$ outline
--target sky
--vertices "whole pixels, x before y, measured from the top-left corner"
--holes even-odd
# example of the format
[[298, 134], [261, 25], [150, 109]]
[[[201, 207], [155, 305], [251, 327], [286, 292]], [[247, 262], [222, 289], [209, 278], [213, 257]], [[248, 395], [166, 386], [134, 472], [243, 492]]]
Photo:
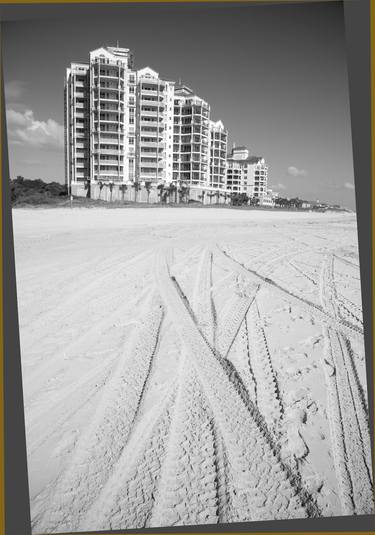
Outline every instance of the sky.
[[343, 9], [341, 2], [312, 2], [308, 4], [250, 5], [191, 4], [147, 5], [137, 4], [106, 6], [100, 16], [90, 14], [91, 6], [86, 6], [87, 15], [9, 22], [4, 25], [3, 40], [3, 59], [11, 178], [21, 175], [27, 178], [64, 182], [63, 128], [64, 114], [63, 87], [65, 71], [72, 61], [87, 62], [89, 51], [104, 45], [128, 47], [134, 52], [136, 69], [149, 65], [165, 79], [176, 81], [180, 79], [211, 105], [211, 119], [223, 121], [229, 132], [229, 150], [233, 143], [247, 146], [251, 154], [264, 157], [269, 167], [269, 185], [282, 196], [332, 202], [355, 209], [355, 197]]

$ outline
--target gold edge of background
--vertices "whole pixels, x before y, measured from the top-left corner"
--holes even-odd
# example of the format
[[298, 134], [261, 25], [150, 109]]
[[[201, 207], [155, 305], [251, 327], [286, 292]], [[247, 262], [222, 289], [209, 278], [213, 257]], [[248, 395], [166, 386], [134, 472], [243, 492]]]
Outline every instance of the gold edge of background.
[[[0, 500], [0, 531], [5, 534], [5, 478], [4, 469], [5, 465], [4, 452], [4, 364], [3, 309], [3, 225], [2, 202], [3, 187], [2, 186], [4, 178], [2, 173], [3, 149], [2, 129], [3, 125], [1, 116], [2, 114], [3, 94], [2, 90], [3, 86], [2, 52], [0, 49], [0, 116], [1, 120], [0, 129], [0, 175], [1, 179], [0, 190], [0, 255], [1, 259], [0, 270], [0, 275], [1, 279], [0, 284], [0, 339], [1, 343], [0, 348], [0, 391], [1, 393], [0, 406], [0, 490], [1, 499]], [[2, 36], [1, 32], [2, 28], [0, 26], [0, 43], [2, 43]]]
[[[80, 4], [103, 3], [103, 4], [110, 3], [186, 3], [228, 3], [232, 2], [237, 3], [255, 3], [289, 4], [298, 3], [321, 2], [332, 2], [334, 1], [339, 2], [343, 0], [0, 0], [0, 5], [21, 4]], [[373, 0], [367, 0], [371, 2]]]
[[[371, 166], [371, 192], [372, 212], [371, 216], [372, 238], [372, 278], [375, 282], [375, 263], [374, 259], [375, 247], [374, 241], [375, 233], [375, 215], [373, 207], [375, 206], [375, 80], [375, 0], [368, 0], [370, 4], [370, 39], [371, 99], [371, 147], [372, 151]], [[0, 492], [0, 534], [5, 535], [5, 497], [4, 458], [4, 363], [3, 296], [3, 263], [1, 263], [0, 272], [1, 277], [0, 292], [0, 337], [1, 341], [0, 356], [0, 390], [2, 394], [0, 405], [0, 479], [1, 483]], [[202, 0], [7, 0], [0, 0], [0, 4], [42, 4], [65, 3], [69, 4], [80, 3], [137, 3], [141, 2], [152, 3], [169, 2], [167, 3], [201, 2]], [[0, 245], [0, 255], [3, 260], [2, 190], [2, 186], [4, 178], [2, 174], [2, 159], [3, 155], [2, 128], [0, 128], [0, 141], [1, 145], [0, 156], [1, 179], [0, 194], [0, 228], [1, 232]], [[254, 3], [300, 3], [314, 0], [203, 0], [205, 2], [229, 2], [227, 1]], [[290, 532], [296, 535], [306, 535], [310, 533], [324, 533], [328, 534], [334, 532], [316, 531], [307, 531], [309, 532], [297, 531]], [[255, 532], [246, 532], [226, 531], [234, 535], [251, 535]], [[283, 532], [277, 531], [261, 531], [262, 535], [269, 535]], [[372, 289], [372, 301], [374, 309], [375, 297], [375, 283]], [[0, 90], [0, 119], [2, 112], [2, 102], [3, 94]], [[80, 531], [80, 535], [99, 535], [94, 532], [86, 533]], [[375, 334], [375, 314], [373, 314], [372, 328]], [[375, 388], [375, 365], [373, 371], [373, 388]], [[0, 81], [2, 85], [2, 56], [0, 62], [1, 76]], [[375, 530], [358, 532], [375, 534]], [[194, 531], [194, 535], [206, 535], [208, 534]], [[335, 534], [348, 533], [344, 531], [334, 531]], [[219, 532], [209, 532], [213, 535], [223, 535]], [[375, 395], [374, 397], [374, 422], [375, 426]], [[375, 363], [375, 343], [373, 353], [373, 360]], [[316, 0], [321, 1], [340, 1], [338, 0]], [[167, 535], [179, 535], [170, 532]], [[375, 454], [373, 450], [373, 465]], [[160, 534], [167, 533], [160, 530]], [[23, 534], [11, 534], [15, 535], [25, 535]]]
[[[371, 240], [372, 244], [371, 253], [371, 269], [373, 286], [372, 287], [372, 332], [374, 337], [375, 329], [375, 315], [374, 311], [375, 305], [375, 226], [375, 213], [374, 209], [375, 205], [375, 0], [369, 0], [370, 4], [370, 72], [371, 94], [370, 106], [371, 108], [371, 184]], [[373, 338], [373, 352], [372, 356], [373, 362], [373, 375], [372, 379], [373, 391], [373, 430], [375, 427], [375, 395], [374, 391], [375, 387], [375, 344]], [[374, 442], [375, 438], [373, 435], [373, 452], [372, 450], [373, 470], [375, 465], [375, 453]]]

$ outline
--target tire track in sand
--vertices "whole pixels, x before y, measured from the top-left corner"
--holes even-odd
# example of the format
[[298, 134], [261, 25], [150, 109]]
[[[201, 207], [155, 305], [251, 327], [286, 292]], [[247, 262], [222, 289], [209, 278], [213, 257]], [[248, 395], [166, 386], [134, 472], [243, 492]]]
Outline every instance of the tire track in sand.
[[275, 431], [276, 426], [281, 422], [283, 414], [283, 409], [276, 375], [273, 367], [270, 353], [264, 328], [262, 324], [258, 306], [255, 301], [246, 318], [249, 346], [249, 359], [251, 368], [256, 384], [256, 403], [268, 426], [271, 430]]
[[[333, 455], [338, 482], [342, 509], [344, 514], [369, 514], [373, 512], [374, 506], [368, 421], [365, 407], [363, 401], [363, 394], [350, 352], [350, 343], [336, 327], [323, 325], [323, 332], [325, 343], [324, 353], [322, 357], [322, 365], [326, 381], [329, 411], [329, 419], [333, 448]], [[338, 317], [337, 304], [337, 294], [334, 281], [334, 255], [325, 258], [322, 266], [320, 286], [320, 294], [322, 306], [336, 318]]]
[[124, 356], [119, 361], [116, 371], [103, 392], [103, 398], [88, 428], [79, 439], [76, 449], [72, 457], [70, 465], [57, 483], [53, 496], [40, 525], [41, 530], [46, 532], [58, 529], [62, 531], [75, 531], [84, 515], [101, 490], [114, 468], [129, 437], [131, 430], [148, 376], [153, 357], [156, 350], [164, 311], [160, 299], [154, 294], [151, 299], [149, 312], [143, 317], [132, 337], [129, 347], [124, 349]]
[[[213, 416], [209, 408], [190, 355], [185, 350], [179, 376], [180, 386], [173, 418], [165, 463], [163, 467], [160, 487], [150, 523], [154, 527], [166, 525], [191, 525], [218, 522], [218, 502], [216, 481], [217, 477], [215, 461], [214, 439], [212, 427]], [[200, 328], [212, 345], [214, 344], [216, 329], [216, 312], [211, 295], [212, 281], [212, 254], [209, 249], [205, 249], [202, 254], [197, 273], [193, 295], [193, 305], [195, 317]]]
[[176, 399], [177, 385], [173, 382], [167, 391], [165, 397], [146, 419], [131, 438], [124, 449], [113, 473], [102, 490], [98, 498], [92, 504], [89, 510], [80, 523], [79, 530], [92, 531], [113, 529], [118, 530], [142, 528], [148, 527], [160, 483], [160, 474], [165, 458], [170, 426]]
[[235, 475], [237, 496], [241, 503], [239, 514], [243, 521], [302, 517], [319, 515], [319, 511], [309, 495], [298, 487], [278, 457], [262, 427], [262, 422], [258, 420], [258, 414], [253, 405], [246, 406], [197, 326], [190, 312], [186, 298], [180, 295], [178, 289], [169, 274], [169, 269], [164, 257], [159, 255], [157, 262], [156, 279], [162, 298], [170, 312], [181, 340], [194, 362], [199, 377], [215, 416], [215, 420], [225, 442], [230, 464]]
[[224, 251], [217, 247], [217, 250], [222, 259], [229, 268], [238, 272], [252, 275], [258, 279], [262, 280], [265, 285], [287, 296], [289, 300], [293, 300], [309, 312], [314, 315], [320, 320], [324, 319], [324, 320], [339, 326], [342, 331], [347, 333], [350, 335], [363, 336], [363, 330], [359, 327], [345, 320], [341, 319], [339, 321], [328, 312], [320, 305], [318, 305], [298, 295], [283, 287], [276, 282], [243, 265], [232, 258]]

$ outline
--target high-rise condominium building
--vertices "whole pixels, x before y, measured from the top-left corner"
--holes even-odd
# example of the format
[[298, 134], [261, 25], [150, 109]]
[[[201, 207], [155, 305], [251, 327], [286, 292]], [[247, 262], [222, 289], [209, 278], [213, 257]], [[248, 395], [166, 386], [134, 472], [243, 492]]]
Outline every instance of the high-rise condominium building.
[[70, 68], [67, 69], [64, 92], [65, 117], [64, 124], [65, 146], [65, 175], [67, 184], [82, 182], [90, 177], [90, 74], [89, 65], [77, 63], [72, 63]]
[[226, 188], [234, 193], [245, 193], [250, 197], [261, 198], [267, 193], [268, 168], [265, 162], [264, 158], [256, 156], [249, 156], [249, 150], [245, 147], [233, 147], [231, 154], [230, 154], [227, 159]]
[[133, 56], [127, 48], [104, 47], [90, 52], [88, 64], [74, 63], [67, 70], [65, 82], [65, 136], [66, 180], [69, 185], [78, 186], [88, 181], [95, 182], [103, 181], [124, 182], [134, 177], [135, 95], [136, 74], [133, 70]]
[[173, 179], [179, 181], [183, 181], [192, 186], [199, 186], [208, 185], [209, 179], [209, 122], [210, 108], [207, 102], [195, 94], [192, 90], [185, 86], [175, 87], [174, 108], [173, 155]]
[[134, 176], [134, 144], [135, 128], [134, 124], [135, 106], [135, 100], [134, 91], [136, 80], [135, 74], [132, 70], [133, 64], [133, 57], [128, 49], [123, 49], [108, 47], [90, 52], [90, 181], [106, 181], [123, 182]]
[[136, 162], [136, 168], [135, 179], [142, 182], [149, 182], [172, 181], [173, 143], [173, 118], [174, 96], [174, 82], [160, 80], [158, 73], [147, 67], [137, 72], [136, 103], [136, 136], [135, 140]]
[[74, 63], [67, 69], [65, 83], [65, 156], [66, 180], [76, 194], [83, 194], [86, 184], [141, 182], [139, 183], [184, 182], [191, 187], [222, 188], [254, 197], [261, 197], [267, 191], [267, 167], [263, 158], [249, 156], [249, 151], [244, 147], [235, 147], [227, 158], [228, 133], [221, 121], [214, 122], [210, 118], [210, 105], [186, 86], [162, 79], [157, 72], [148, 67], [135, 71], [133, 55], [129, 49], [106, 46], [90, 52], [88, 63]]
[[222, 121], [209, 121], [209, 136], [210, 156], [209, 185], [213, 188], [223, 188], [225, 185], [226, 171], [227, 143], [228, 133], [223, 124]]

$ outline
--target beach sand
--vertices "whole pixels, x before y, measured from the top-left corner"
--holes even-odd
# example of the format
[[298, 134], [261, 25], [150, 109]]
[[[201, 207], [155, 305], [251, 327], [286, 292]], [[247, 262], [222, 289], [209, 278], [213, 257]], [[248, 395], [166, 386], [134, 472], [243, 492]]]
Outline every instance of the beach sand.
[[13, 216], [31, 509], [33, 533], [117, 529], [373, 513], [372, 482], [356, 218], [355, 214], [283, 212], [159, 207], [152, 209], [14, 209]]

